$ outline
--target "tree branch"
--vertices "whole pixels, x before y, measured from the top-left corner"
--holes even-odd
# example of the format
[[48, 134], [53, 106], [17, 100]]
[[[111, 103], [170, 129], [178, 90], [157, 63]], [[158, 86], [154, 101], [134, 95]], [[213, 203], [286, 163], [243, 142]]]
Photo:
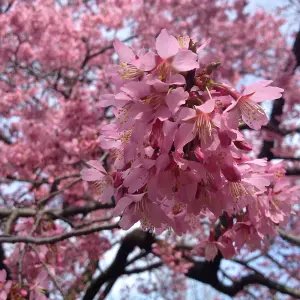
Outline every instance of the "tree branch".
[[282, 238], [287, 241], [297, 246], [300, 246], [300, 237], [296, 236], [293, 235], [286, 232], [282, 229], [278, 227], [277, 230], [279, 234], [281, 237]]
[[0, 236], [0, 243], [29, 243], [38, 245], [47, 244], [53, 244], [62, 241], [71, 237], [86, 235], [105, 230], [109, 230], [117, 228], [119, 228], [118, 224], [113, 224], [109, 225], [101, 226], [96, 226], [91, 228], [78, 230], [73, 231], [64, 233], [60, 235], [45, 238], [33, 237], [6, 236], [4, 235]]
[[152, 244], [154, 243], [155, 239], [151, 233], [142, 231], [140, 229], [136, 229], [125, 236], [114, 260], [110, 266], [100, 275], [96, 279], [92, 281], [83, 298], [83, 300], [92, 300], [96, 295], [101, 288], [105, 283], [115, 279], [125, 273], [125, 269], [127, 262], [127, 258], [129, 254], [133, 251], [136, 246], [149, 252], [150, 252], [152, 248]]

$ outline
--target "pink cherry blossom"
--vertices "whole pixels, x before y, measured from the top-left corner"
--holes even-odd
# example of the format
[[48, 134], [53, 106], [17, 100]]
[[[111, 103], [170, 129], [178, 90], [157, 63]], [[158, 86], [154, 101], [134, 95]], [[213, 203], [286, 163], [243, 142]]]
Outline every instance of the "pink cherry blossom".
[[280, 88], [269, 86], [267, 86], [273, 82], [265, 80], [264, 81], [260, 81], [245, 88], [243, 92], [236, 100], [232, 105], [226, 109], [230, 112], [230, 116], [233, 117], [237, 114], [241, 115], [243, 121], [251, 128], [258, 130], [264, 125], [268, 124], [268, 119], [263, 109], [257, 103], [261, 102], [264, 100], [272, 100], [276, 99], [281, 98], [282, 94], [284, 90]]
[[104, 203], [109, 202], [114, 192], [113, 185], [113, 180], [111, 176], [107, 174], [105, 170], [99, 161], [93, 160], [92, 160], [87, 162], [87, 164], [92, 168], [86, 168], [81, 171], [81, 175], [83, 179], [84, 180], [93, 182], [95, 189], [96, 193], [98, 196], [100, 201]]
[[197, 55], [191, 51], [185, 48], [180, 48], [180, 45], [178, 41], [174, 36], [170, 35], [166, 29], [163, 29], [159, 35], [156, 40], [156, 49], [158, 54], [163, 60], [158, 67], [158, 73], [162, 76], [168, 75], [163, 73], [167, 71], [170, 66], [176, 70], [180, 72], [187, 71], [198, 68]]

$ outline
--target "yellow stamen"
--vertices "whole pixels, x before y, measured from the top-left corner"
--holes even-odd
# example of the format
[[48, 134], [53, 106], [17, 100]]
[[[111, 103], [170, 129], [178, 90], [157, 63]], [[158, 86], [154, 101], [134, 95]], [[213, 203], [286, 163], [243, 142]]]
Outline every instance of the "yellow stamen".
[[173, 206], [172, 211], [173, 215], [176, 215], [180, 213], [184, 207], [185, 206], [181, 203], [177, 203]]
[[190, 38], [187, 36], [179, 36], [178, 38], [178, 42], [181, 48], [185, 48], [188, 49], [189, 47]]
[[159, 76], [158, 76], [161, 81], [162, 81], [166, 80], [169, 74], [171, 69], [171, 65], [167, 62], [164, 62], [162, 63], [158, 66], [156, 70]]
[[123, 79], [129, 80], [137, 78], [143, 75], [143, 71], [139, 70], [138, 68], [133, 65], [129, 63], [124, 63], [124, 62], [119, 65], [121, 66], [123, 70], [119, 72]]
[[121, 141], [126, 143], [129, 142], [130, 139], [132, 134], [132, 130], [127, 130], [125, 131], [124, 131], [120, 137]]
[[235, 200], [236, 201], [238, 201], [243, 197], [249, 194], [248, 193], [248, 192], [243, 185], [239, 182], [230, 182], [229, 185], [230, 192], [232, 196]]
[[98, 195], [102, 195], [104, 191], [104, 190], [110, 183], [107, 177], [103, 177], [105, 178], [101, 180], [95, 181], [92, 183], [95, 190], [95, 193]]
[[256, 103], [248, 99], [243, 99], [242, 97], [239, 102], [239, 107], [241, 111], [242, 115], [246, 116], [248, 119], [256, 121], [258, 118], [257, 114], [265, 114], [265, 113], [262, 107]]
[[210, 118], [207, 114], [201, 112], [197, 114], [194, 130], [194, 134], [197, 134], [199, 139], [204, 141], [205, 144], [206, 143], [208, 137], [211, 137], [212, 125]]
[[143, 100], [147, 103], [151, 105], [154, 110], [158, 109], [164, 102], [164, 101], [166, 94], [164, 93], [153, 93], [149, 95]]

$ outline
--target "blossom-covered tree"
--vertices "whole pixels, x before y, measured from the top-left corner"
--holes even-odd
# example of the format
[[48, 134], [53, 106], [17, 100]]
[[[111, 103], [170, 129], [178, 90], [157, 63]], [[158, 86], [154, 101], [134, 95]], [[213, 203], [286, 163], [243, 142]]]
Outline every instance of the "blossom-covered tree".
[[[1, 95], [0, 166], [0, 217], [1, 221], [0, 250], [0, 299], [87, 299], [106, 298], [119, 278], [131, 275], [137, 277], [134, 294], [155, 295], [165, 299], [182, 299], [189, 288], [187, 278], [208, 284], [221, 293], [239, 298], [249, 297], [267, 299], [277, 294], [281, 299], [300, 298], [299, 283], [299, 175], [299, 97], [300, 33], [284, 36], [280, 29], [286, 20], [263, 11], [247, 12], [247, 1], [172, 0], [148, 1], [126, 0], [99, 1], [91, 0], [57, 1], [53, 0], [11, 1], [0, 1], [0, 91]], [[103, 266], [115, 247], [119, 247], [113, 261]], [[124, 286], [117, 298], [126, 297], [129, 292]], [[250, 84], [249, 77], [256, 79]]]

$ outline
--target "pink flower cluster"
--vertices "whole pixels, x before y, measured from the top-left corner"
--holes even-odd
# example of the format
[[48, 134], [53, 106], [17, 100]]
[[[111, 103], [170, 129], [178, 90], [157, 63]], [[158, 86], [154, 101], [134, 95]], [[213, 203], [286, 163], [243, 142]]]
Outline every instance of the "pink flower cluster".
[[189, 262], [183, 258], [184, 255], [182, 251], [178, 250], [175, 249], [174, 245], [168, 243], [164, 241], [160, 241], [157, 243], [153, 244], [152, 249], [153, 253], [159, 256], [165, 265], [168, 265], [174, 272], [183, 273], [183, 274], [187, 273], [189, 269], [193, 266], [193, 263]]
[[7, 275], [5, 270], [0, 270], [0, 299], [2, 300], [6, 300], [10, 291], [12, 284], [12, 282], [6, 280]]
[[114, 81], [117, 87], [117, 93], [101, 95], [101, 104], [105, 107], [113, 107], [115, 122], [102, 126], [101, 147], [109, 152], [114, 160], [113, 169], [109, 175], [98, 160], [87, 162], [92, 167], [82, 170], [82, 176], [84, 180], [93, 182], [101, 202], [108, 202], [114, 194], [116, 198], [116, 206], [113, 212], [115, 216], [122, 216], [119, 225], [124, 229], [128, 229], [140, 220], [142, 228], [160, 233], [171, 228], [179, 235], [191, 231], [202, 218], [208, 217], [214, 224], [222, 216], [227, 219], [226, 226], [222, 224], [220, 234], [199, 247], [215, 248], [213, 257], [207, 255], [209, 259], [213, 259], [217, 253], [217, 247], [230, 256], [245, 243], [258, 244], [266, 234], [274, 233], [275, 225], [285, 221], [291, 210], [291, 206], [294, 200], [282, 177], [278, 175], [279, 166], [269, 167], [265, 159], [252, 160], [246, 153], [252, 149], [238, 128], [243, 122], [256, 131], [268, 122], [267, 116], [258, 102], [280, 98], [283, 90], [279, 88], [270, 86], [271, 82], [264, 80], [249, 86], [241, 93], [228, 85], [214, 81], [214, 74], [220, 62], [211, 62], [203, 67], [200, 56], [210, 42], [199, 45], [187, 36], [181, 36], [177, 39], [163, 29], [156, 40], [156, 51], [142, 51], [137, 54], [117, 39], [114, 44], [115, 49], [119, 56], [121, 63]]

